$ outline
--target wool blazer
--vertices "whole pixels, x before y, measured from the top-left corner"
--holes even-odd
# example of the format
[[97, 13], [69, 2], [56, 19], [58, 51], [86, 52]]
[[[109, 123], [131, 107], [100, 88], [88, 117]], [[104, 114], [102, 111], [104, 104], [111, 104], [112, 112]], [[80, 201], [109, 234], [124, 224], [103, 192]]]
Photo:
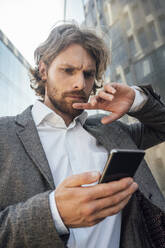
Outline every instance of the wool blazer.
[[[55, 188], [52, 176], [47, 159], [39, 138], [38, 133], [31, 114], [31, 106], [22, 113], [14, 117], [6, 117], [0, 118], [0, 248], [56, 248], [66, 247], [67, 240], [69, 235], [59, 236], [55, 228], [49, 205], [49, 195]], [[83, 127], [96, 138], [98, 142], [102, 145], [109, 151], [114, 148], [137, 149], [146, 149], [161, 142], [165, 141], [165, 107], [164, 105], [150, 87], [142, 87], [149, 98], [144, 107], [139, 111], [133, 114], [140, 122], [128, 125], [118, 121], [106, 125], [100, 124], [101, 116], [95, 116], [88, 118]], [[149, 221], [152, 214], [159, 217], [159, 228], [163, 227], [162, 221], [164, 217], [165, 207], [165, 200], [160, 191], [145, 161], [143, 161], [136, 173], [135, 180], [139, 185], [139, 190], [134, 195], [122, 212], [122, 223], [120, 248], [143, 248], [156, 247], [159, 237], [153, 240], [154, 235], [154, 231], [150, 229], [150, 225]], [[147, 213], [149, 207], [153, 211]], [[146, 219], [146, 212], [148, 219]]]

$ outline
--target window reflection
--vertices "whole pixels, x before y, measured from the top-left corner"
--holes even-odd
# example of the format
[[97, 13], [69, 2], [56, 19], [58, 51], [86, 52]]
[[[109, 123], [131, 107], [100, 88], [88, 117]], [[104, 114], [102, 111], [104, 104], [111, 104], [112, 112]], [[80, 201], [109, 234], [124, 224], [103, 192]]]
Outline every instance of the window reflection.
[[145, 58], [147, 59], [144, 59], [140, 61], [135, 64], [135, 69], [136, 77], [138, 81], [142, 80], [144, 77], [148, 76], [151, 72], [151, 62], [149, 58]]
[[142, 49], [147, 47], [148, 45], [148, 43], [145, 31], [143, 30], [145, 29], [140, 29], [138, 33], [138, 37], [140, 44], [140, 45]]
[[8, 47], [7, 48], [1, 40], [0, 42], [0, 83], [1, 87], [0, 96], [0, 116], [7, 115], [14, 115], [19, 113], [26, 107], [30, 104], [34, 102], [34, 94], [32, 90], [30, 88], [30, 83], [28, 75], [28, 70], [11, 51], [10, 51]]
[[128, 40], [130, 55], [133, 56], [137, 53], [135, 52], [137, 52], [135, 43], [134, 38], [132, 35], [131, 38], [130, 36]]
[[155, 27], [154, 22], [150, 22], [152, 23], [149, 23], [148, 28], [149, 26], [149, 31], [151, 39], [153, 42], [157, 40], [157, 36]]

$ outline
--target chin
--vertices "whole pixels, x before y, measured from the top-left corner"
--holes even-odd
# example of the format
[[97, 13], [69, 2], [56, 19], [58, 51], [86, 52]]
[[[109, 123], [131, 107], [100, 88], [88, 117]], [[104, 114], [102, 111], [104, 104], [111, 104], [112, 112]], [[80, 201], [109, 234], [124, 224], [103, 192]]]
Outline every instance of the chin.
[[77, 116], [78, 116], [83, 112], [82, 108], [81, 110], [76, 109], [72, 109], [71, 114], [74, 118]]

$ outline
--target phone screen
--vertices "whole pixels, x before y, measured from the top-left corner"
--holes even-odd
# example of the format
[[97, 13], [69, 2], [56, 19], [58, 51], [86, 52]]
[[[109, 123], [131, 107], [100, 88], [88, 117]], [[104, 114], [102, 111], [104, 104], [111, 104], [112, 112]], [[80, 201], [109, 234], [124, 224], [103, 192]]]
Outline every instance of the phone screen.
[[116, 180], [118, 180], [125, 177], [133, 177], [145, 154], [145, 151], [143, 150], [135, 150], [117, 149], [113, 149], [110, 154], [107, 161], [101, 177], [99, 181], [99, 183], [104, 183]]

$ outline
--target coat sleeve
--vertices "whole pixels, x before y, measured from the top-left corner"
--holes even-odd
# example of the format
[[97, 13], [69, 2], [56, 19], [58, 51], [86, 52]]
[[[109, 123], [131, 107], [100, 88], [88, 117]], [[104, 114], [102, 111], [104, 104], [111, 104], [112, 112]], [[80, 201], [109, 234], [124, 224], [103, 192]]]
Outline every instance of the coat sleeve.
[[42, 248], [50, 247], [55, 248], [60, 248], [64, 247], [64, 244], [57, 233], [54, 224], [51, 214], [49, 204], [49, 191], [38, 194], [28, 199], [27, 201], [15, 204], [16, 205], [10, 205], [0, 212], [0, 248], [18, 248], [22, 247], [33, 248], [39, 247]]
[[160, 98], [153, 90], [151, 86], [145, 86], [141, 87], [148, 96], [148, 100], [147, 102], [141, 110], [133, 113], [130, 113], [129, 115], [139, 120], [139, 122], [132, 124], [131, 123], [128, 127], [129, 131], [132, 137], [139, 149], [146, 149], [165, 141], [165, 107], [164, 103], [160, 100]]

